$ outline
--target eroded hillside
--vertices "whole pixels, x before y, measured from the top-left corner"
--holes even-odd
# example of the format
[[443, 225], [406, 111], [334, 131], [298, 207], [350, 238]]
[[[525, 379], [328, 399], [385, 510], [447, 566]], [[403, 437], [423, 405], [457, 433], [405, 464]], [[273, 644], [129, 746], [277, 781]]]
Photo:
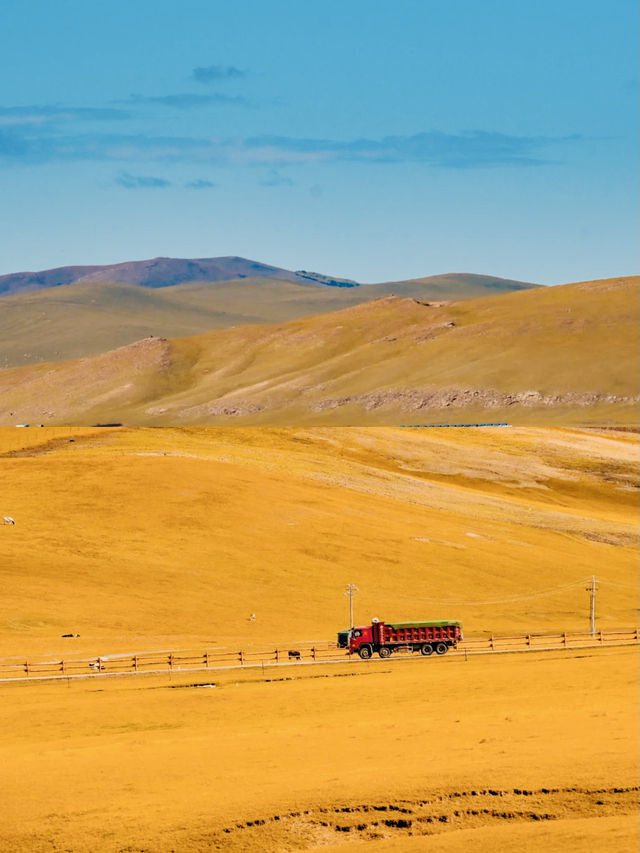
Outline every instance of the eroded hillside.
[[524, 291], [462, 302], [434, 302], [391, 296], [340, 311], [271, 326], [244, 326], [187, 338], [167, 339], [149, 338], [92, 358], [0, 371], [0, 423], [90, 424], [101, 421], [160, 426], [185, 424], [246, 423], [270, 425], [318, 424], [365, 425], [447, 422], [506, 421], [517, 424], [566, 424], [635, 423], [637, 419], [638, 278], [623, 278]]

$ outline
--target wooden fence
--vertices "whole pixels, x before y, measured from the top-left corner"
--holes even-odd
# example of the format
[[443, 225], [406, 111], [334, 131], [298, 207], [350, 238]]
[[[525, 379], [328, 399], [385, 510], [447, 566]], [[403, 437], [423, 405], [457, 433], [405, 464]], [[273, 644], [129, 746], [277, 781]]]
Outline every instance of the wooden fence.
[[[47, 679], [140, 673], [215, 670], [249, 667], [359, 661], [359, 656], [349, 656], [334, 643], [298, 644], [294, 646], [251, 648], [240, 650], [227, 649], [171, 651], [110, 655], [79, 659], [71, 657], [59, 660], [28, 660], [6, 659], [0, 660], [0, 682], [33, 679]], [[572, 649], [599, 646], [616, 646], [637, 644], [640, 640], [638, 628], [588, 633], [536, 634], [532, 633], [507, 636], [472, 637], [464, 640], [451, 655], [459, 655]], [[407, 653], [397, 652], [394, 657], [407, 659]]]

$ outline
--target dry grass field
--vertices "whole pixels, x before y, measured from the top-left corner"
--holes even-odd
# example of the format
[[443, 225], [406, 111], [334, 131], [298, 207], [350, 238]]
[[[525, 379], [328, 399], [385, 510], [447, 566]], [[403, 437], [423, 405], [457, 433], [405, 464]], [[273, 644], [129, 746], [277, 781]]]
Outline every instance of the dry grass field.
[[[330, 639], [347, 624], [346, 582], [357, 583], [356, 619], [460, 618], [467, 634], [586, 630], [588, 623], [587, 577], [598, 576], [598, 628], [637, 624], [637, 433], [602, 429], [413, 430], [385, 428], [246, 428], [133, 429], [46, 428], [0, 430], [1, 515], [12, 515], [17, 524], [2, 526], [0, 657], [55, 657], [153, 649], [240, 647]], [[606, 648], [555, 652], [325, 665], [0, 684], [0, 757], [3, 769], [0, 850], [29, 852], [176, 853], [363, 849], [367, 853], [430, 853], [434, 851], [631, 851], [637, 843], [636, 648]]]
[[637, 653], [631, 649], [444, 659], [411, 662], [304, 667], [192, 677], [175, 675], [0, 686], [0, 753], [3, 765], [3, 806], [0, 816], [1, 849], [25, 853], [60, 850], [177, 853], [224, 850], [236, 853], [315, 850], [402, 853], [460, 850], [485, 851], [632, 851], [636, 849], [637, 754], [636, 707]]
[[88, 425], [100, 422], [161, 426], [220, 424], [377, 426], [411, 423], [502, 421], [524, 425], [564, 425], [633, 424], [637, 421], [638, 278], [632, 277], [536, 289], [456, 302], [428, 302], [400, 296], [386, 297], [366, 304], [275, 325], [247, 325], [184, 338], [150, 338], [89, 358], [0, 370], [0, 424], [43, 423], [50, 425]]

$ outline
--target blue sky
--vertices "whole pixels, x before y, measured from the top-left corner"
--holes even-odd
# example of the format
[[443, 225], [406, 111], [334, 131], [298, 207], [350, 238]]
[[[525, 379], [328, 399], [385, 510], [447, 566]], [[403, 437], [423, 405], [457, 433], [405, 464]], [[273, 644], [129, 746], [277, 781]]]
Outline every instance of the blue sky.
[[2, 0], [0, 7], [0, 200], [0, 273], [73, 264], [107, 263], [158, 256], [197, 257], [241, 255], [288, 268], [305, 268], [367, 281], [407, 278], [453, 271], [479, 272], [549, 284], [637, 272], [637, 16], [635, 0], [539, 0], [534, 4], [500, 0], [232, 0], [112, 0], [108, 3], [73, 0]]

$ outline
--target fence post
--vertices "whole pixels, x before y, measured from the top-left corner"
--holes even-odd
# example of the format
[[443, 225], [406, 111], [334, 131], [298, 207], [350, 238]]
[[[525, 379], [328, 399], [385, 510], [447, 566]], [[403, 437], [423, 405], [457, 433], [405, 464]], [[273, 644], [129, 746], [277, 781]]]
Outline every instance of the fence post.
[[279, 649], [276, 648], [275, 653], [275, 657], [276, 663], [278, 663], [280, 659], [279, 656]]
[[531, 647], [531, 636], [529, 633], [526, 637], [527, 646], [530, 647]]
[[311, 650], [312, 654], [312, 657], [313, 661], [316, 661], [316, 649], [314, 646]]
[[209, 668], [209, 654], [208, 652], [209, 651], [205, 652], [205, 664], [206, 668]]
[[65, 664], [63, 660], [60, 663], [61, 672], [64, 674], [65, 672]]
[[636, 627], [635, 632], [635, 639], [637, 643], [640, 639], [640, 632], [638, 627]]
[[489, 639], [489, 644], [490, 650], [494, 650], [494, 637], [492, 634]]
[[567, 636], [566, 632], [563, 632], [562, 638], [563, 644], [563, 646], [567, 647]]
[[25, 661], [24, 668], [25, 674], [26, 672], [27, 678], [30, 674], [29, 669], [29, 665], [28, 661]]
[[133, 656], [133, 659], [134, 671], [137, 671], [138, 669], [138, 658], [137, 656]]
[[102, 661], [101, 657], [98, 657], [97, 661], [98, 665], [98, 671], [102, 671], [103, 668]]
[[600, 630], [599, 635], [599, 639], [600, 643], [604, 643], [604, 634], [602, 630]]
[[240, 665], [244, 665], [244, 657], [243, 652], [241, 649], [238, 653]]
[[174, 660], [174, 656], [173, 653], [169, 653], [168, 660], [169, 668], [172, 669], [173, 667]]

